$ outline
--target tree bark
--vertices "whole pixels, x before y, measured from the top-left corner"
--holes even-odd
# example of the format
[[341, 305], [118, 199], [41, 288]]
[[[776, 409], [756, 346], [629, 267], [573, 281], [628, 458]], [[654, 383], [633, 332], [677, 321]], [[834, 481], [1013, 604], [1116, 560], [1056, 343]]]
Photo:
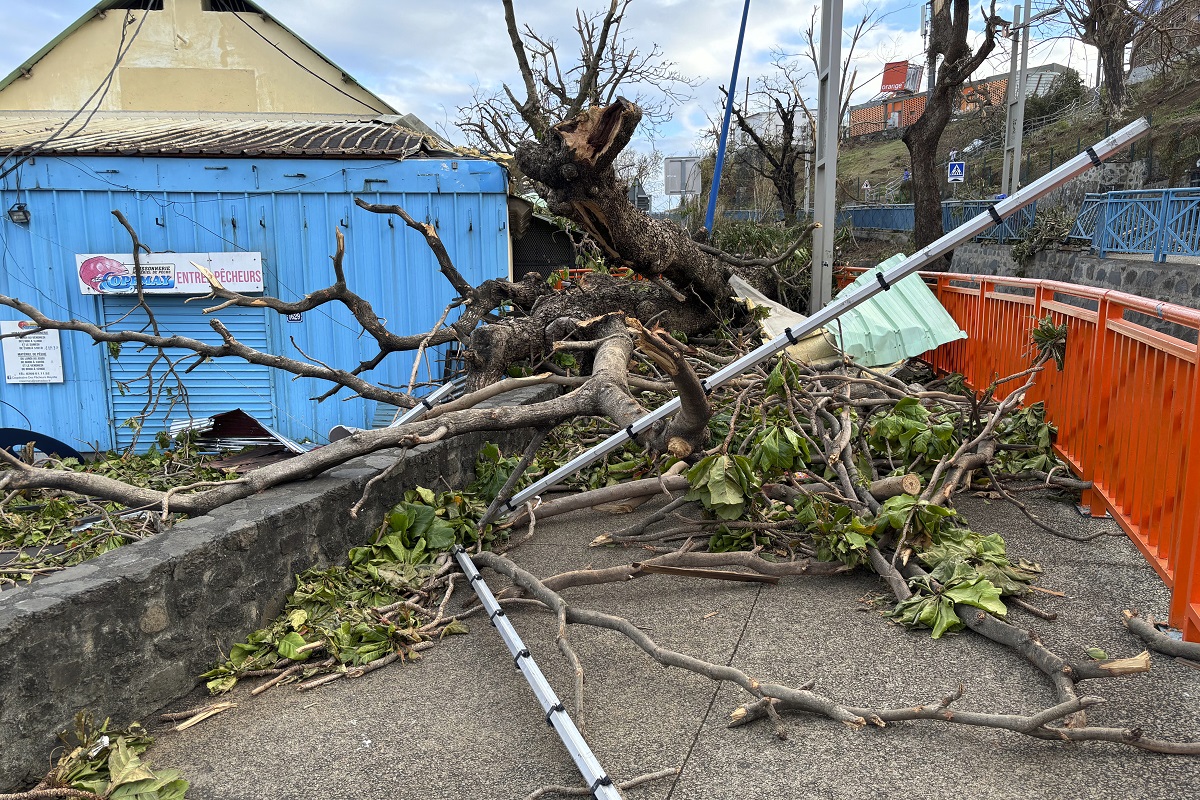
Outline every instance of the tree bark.
[[545, 187], [551, 210], [574, 221], [587, 231], [615, 266], [625, 266], [648, 278], [664, 278], [701, 306], [722, 307], [731, 294], [726, 280], [734, 272], [771, 296], [775, 288], [768, 269], [736, 268], [706, 253], [674, 223], [651, 218], [631, 205], [611, 166], [631, 138], [643, 114], [637, 105], [621, 97], [609, 106], [591, 108], [576, 117], [551, 127], [541, 141], [528, 141], [519, 146], [514, 158], [522, 172]]

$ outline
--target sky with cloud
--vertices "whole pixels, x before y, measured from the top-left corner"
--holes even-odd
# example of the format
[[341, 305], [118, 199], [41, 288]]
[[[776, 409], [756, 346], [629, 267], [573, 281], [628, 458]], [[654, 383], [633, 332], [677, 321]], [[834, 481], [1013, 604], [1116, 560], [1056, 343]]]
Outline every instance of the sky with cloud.
[[[469, 100], [474, 86], [493, 90], [506, 82], [517, 88], [521, 83], [507, 37], [500, 0], [449, 0], [439, 3], [386, 0], [258, 0], [259, 4], [362, 83], [402, 111], [414, 113], [458, 142], [463, 138], [453, 127], [458, 106]], [[624, 23], [627, 37], [643, 49], [656, 43], [681, 72], [701, 82], [676, 109], [673, 121], [662, 127], [655, 146], [666, 155], [693, 153], [710, 118], [720, 113], [720, 87], [728, 83], [743, 3], [732, 0], [635, 0]], [[874, 12], [876, 25], [859, 43], [852, 68], [857, 69], [860, 86], [852, 100], [865, 102], [878, 92], [884, 62], [907, 59], [923, 64], [920, 0], [845, 0], [845, 26], [850, 29], [865, 12]], [[773, 52], [802, 53], [803, 33], [814, 10], [814, 0], [752, 0], [738, 86], [767, 72]], [[93, 0], [41, 0], [35, 3], [1, 0], [6, 26], [0, 38], [0, 75], [6, 74], [95, 4]], [[518, 21], [567, 45], [572, 41], [575, 3], [517, 0]], [[1074, 67], [1088, 80], [1095, 69], [1095, 51], [1048, 30], [1035, 33], [1030, 66], [1055, 62]], [[1008, 45], [1003, 41], [992, 59], [977, 74], [981, 76], [1008, 71]], [[581, 0], [584, 9], [599, 9], [603, 0]], [[1000, 4], [997, 14], [1010, 18], [1013, 8]], [[1054, 0], [1034, 0], [1035, 12]], [[977, 7], [973, 28], [982, 27]], [[815, 94], [815, 82], [809, 79], [810, 94]]]

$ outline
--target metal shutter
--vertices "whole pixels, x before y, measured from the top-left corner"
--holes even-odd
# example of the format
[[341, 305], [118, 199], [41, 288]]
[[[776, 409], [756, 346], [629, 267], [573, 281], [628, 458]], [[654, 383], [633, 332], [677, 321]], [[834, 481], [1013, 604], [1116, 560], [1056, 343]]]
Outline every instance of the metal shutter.
[[[195, 362], [194, 358], [183, 361], [177, 369], [187, 391], [186, 406], [181, 397], [163, 395], [156, 410], [143, 420], [137, 448], [144, 451], [166, 427], [167, 419], [200, 418], [238, 407], [271, 427], [276, 426], [270, 368], [230, 357], [207, 361], [185, 375], [181, 371]], [[133, 441], [134, 431], [126, 422], [141, 415], [147, 398], [146, 370], [158, 351], [125, 342], [116, 358], [107, 353], [117, 447], [123, 449]], [[163, 336], [179, 335], [221, 345], [221, 338], [208, 324], [212, 317], [202, 314], [203, 300], [184, 305], [184, 297], [147, 297]], [[268, 344], [266, 310], [254, 308], [231, 307], [218, 312], [217, 317], [241, 343], [257, 350], [266, 351]], [[105, 323], [115, 330], [141, 330], [148, 324], [143, 310], [130, 313], [137, 304], [136, 298], [122, 295], [103, 297]], [[170, 348], [167, 353], [173, 361], [189, 351]], [[160, 378], [166, 370], [161, 360], [155, 367], [155, 375]], [[176, 386], [174, 378], [168, 377], [167, 386]]]

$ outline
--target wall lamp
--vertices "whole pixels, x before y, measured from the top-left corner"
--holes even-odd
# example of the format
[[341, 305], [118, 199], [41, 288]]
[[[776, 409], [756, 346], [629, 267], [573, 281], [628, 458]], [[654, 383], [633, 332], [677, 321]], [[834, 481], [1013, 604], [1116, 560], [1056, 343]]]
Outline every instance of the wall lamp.
[[13, 223], [22, 224], [29, 224], [31, 219], [31, 214], [25, 203], [16, 203], [8, 209], [8, 216]]

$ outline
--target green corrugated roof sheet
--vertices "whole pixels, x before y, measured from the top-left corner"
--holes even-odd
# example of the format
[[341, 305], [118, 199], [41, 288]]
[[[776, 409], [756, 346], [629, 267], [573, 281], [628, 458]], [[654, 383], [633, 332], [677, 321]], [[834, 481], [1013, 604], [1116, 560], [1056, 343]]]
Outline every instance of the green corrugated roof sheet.
[[[846, 353], [865, 366], [878, 366], [892, 364], [903, 359], [914, 357], [948, 342], [967, 338], [919, 275], [913, 274], [893, 284], [890, 290], [882, 292], [840, 316], [840, 344]], [[904, 261], [904, 254], [896, 254], [863, 274], [841, 292], [839, 296], [863, 284], [876, 282], [875, 273], [892, 267]], [[838, 338], [839, 326], [835, 321], [826, 331]]]

